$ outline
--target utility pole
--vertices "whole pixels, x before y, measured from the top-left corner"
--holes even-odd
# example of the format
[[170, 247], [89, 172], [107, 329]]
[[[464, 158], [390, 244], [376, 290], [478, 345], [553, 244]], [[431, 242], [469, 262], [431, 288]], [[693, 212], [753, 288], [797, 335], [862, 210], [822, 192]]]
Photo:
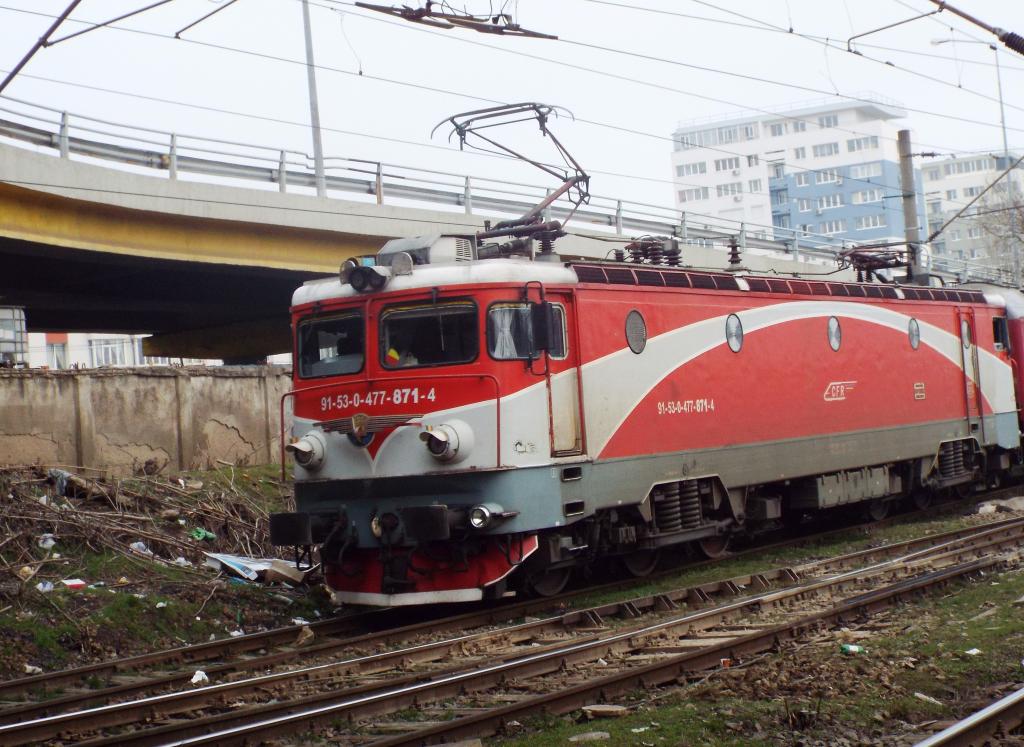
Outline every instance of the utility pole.
[[312, 37], [308, 0], [302, 0], [302, 6], [304, 27], [309, 95], [313, 141], [315, 179], [317, 196], [326, 197], [326, 180], [325, 175], [316, 79]]
[[929, 284], [921, 263], [919, 242], [920, 238], [920, 231], [916, 201], [916, 189], [911, 148], [910, 130], [899, 130], [898, 135], [898, 151], [900, 163], [900, 183], [905, 231], [905, 237], [908, 253], [908, 261], [913, 282], [919, 284]]

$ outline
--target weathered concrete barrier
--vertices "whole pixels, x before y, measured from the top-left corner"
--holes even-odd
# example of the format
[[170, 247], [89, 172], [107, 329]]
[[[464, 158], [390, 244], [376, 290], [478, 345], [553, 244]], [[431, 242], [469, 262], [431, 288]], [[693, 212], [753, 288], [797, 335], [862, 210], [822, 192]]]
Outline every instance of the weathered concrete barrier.
[[172, 470], [208, 468], [220, 460], [232, 463], [269, 463], [277, 460], [280, 446], [280, 397], [290, 389], [290, 370], [282, 366], [263, 367], [151, 368], [83, 370], [74, 371], [0, 370], [0, 464], [60, 464], [93, 467], [124, 473], [164, 466]]

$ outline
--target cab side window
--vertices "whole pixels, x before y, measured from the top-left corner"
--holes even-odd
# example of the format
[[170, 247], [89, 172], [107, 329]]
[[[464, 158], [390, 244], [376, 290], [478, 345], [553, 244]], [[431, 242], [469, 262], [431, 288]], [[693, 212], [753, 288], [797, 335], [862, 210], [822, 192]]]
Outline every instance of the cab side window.
[[997, 316], [993, 318], [993, 332], [994, 346], [997, 351], [1010, 351], [1009, 331], [1006, 318]]
[[[539, 356], [534, 347], [533, 332], [529, 304], [520, 302], [499, 302], [489, 306], [487, 320], [488, 353], [496, 360], [525, 360]], [[555, 304], [551, 307], [554, 314], [556, 333], [548, 354], [554, 359], [564, 359], [566, 355], [566, 341], [565, 312], [562, 306]]]

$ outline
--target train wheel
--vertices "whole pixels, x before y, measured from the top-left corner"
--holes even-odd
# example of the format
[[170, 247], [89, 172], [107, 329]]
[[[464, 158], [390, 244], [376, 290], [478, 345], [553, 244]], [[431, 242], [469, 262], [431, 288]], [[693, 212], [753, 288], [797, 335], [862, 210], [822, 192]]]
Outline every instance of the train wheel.
[[914, 492], [911, 498], [911, 505], [916, 510], [924, 510], [931, 506], [933, 499], [933, 495], [930, 491], [921, 489]]
[[730, 539], [728, 535], [721, 535], [707, 538], [695, 541], [695, 545], [699, 553], [708, 559], [714, 560], [720, 558], [725, 555], [728, 549]]
[[529, 579], [528, 584], [530, 589], [536, 596], [543, 597], [555, 596], [562, 592], [570, 580], [573, 568], [568, 567], [548, 569]]
[[865, 509], [865, 513], [868, 519], [872, 521], [880, 521], [886, 518], [890, 513], [891, 502], [879, 499], [870, 502]]
[[626, 571], [634, 577], [641, 578], [649, 575], [654, 571], [660, 560], [660, 550], [639, 550], [620, 558], [621, 564]]

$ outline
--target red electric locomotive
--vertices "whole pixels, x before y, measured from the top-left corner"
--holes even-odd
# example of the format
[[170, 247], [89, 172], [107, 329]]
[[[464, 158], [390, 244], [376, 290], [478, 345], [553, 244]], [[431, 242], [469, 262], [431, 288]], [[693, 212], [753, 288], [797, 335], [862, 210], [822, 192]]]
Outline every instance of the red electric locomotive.
[[[1014, 370], [1024, 339], [1020, 294], [880, 283], [844, 283], [681, 268], [674, 242], [641, 241], [629, 261], [559, 261], [549, 245], [560, 225], [539, 220], [539, 210], [476, 236], [438, 236], [387, 242], [371, 267], [349, 263], [338, 277], [308, 283], [294, 293], [293, 441], [286, 447], [295, 460], [296, 512], [271, 517], [274, 544], [318, 547], [327, 582], [341, 602], [392, 605], [481, 600], [529, 589], [541, 595], [560, 592], [574, 568], [613, 556], [638, 577], [651, 571], [664, 547], [692, 542], [708, 556], [721, 554], [730, 535], [815, 510], [859, 503], [879, 516], [895, 500], [995, 479], [1020, 463], [1020, 434]], [[539, 240], [542, 250], [532, 256], [523, 236]]]

